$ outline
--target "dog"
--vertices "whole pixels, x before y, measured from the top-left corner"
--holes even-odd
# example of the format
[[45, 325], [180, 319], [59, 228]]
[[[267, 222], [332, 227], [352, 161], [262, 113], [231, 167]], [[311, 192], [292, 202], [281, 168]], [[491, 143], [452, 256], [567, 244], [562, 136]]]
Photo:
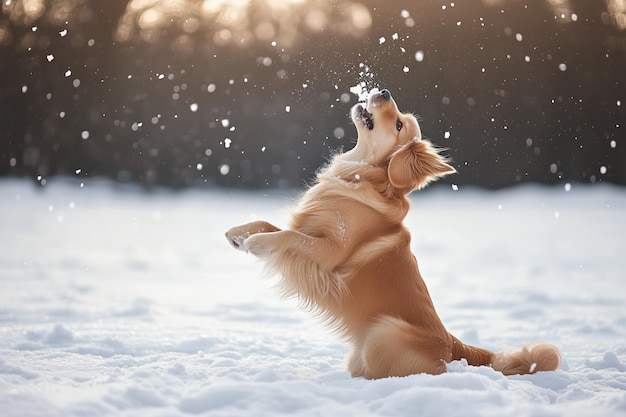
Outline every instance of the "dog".
[[280, 288], [284, 296], [297, 296], [305, 306], [318, 312], [353, 345], [353, 349], [348, 361], [348, 368], [353, 377], [373, 379], [422, 373], [439, 374], [445, 372], [447, 363], [465, 358], [469, 365], [488, 366], [507, 375], [556, 370], [560, 364], [560, 351], [551, 344], [530, 344], [517, 351], [494, 352], [465, 344], [448, 332], [437, 314], [415, 258], [410, 250], [410, 233], [402, 223], [410, 207], [407, 197], [412, 191], [424, 188], [428, 183], [456, 171], [438, 149], [422, 137], [420, 127], [414, 115], [401, 113], [389, 90], [371, 91], [366, 102], [356, 104], [350, 112], [358, 133], [356, 145], [349, 151], [335, 155], [327, 166], [318, 173], [315, 184], [302, 195], [293, 210], [289, 229], [283, 230], [262, 220], [229, 229], [225, 236], [234, 248], [251, 253], [264, 260], [269, 270], [281, 275]]

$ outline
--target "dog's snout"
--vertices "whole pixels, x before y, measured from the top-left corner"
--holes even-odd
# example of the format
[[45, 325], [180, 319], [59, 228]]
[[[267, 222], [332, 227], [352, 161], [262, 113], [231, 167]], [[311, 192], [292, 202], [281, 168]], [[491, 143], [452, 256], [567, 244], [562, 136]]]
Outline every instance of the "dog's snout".
[[390, 100], [391, 96], [391, 94], [388, 89], [383, 89], [380, 93], [382, 98], [385, 100]]

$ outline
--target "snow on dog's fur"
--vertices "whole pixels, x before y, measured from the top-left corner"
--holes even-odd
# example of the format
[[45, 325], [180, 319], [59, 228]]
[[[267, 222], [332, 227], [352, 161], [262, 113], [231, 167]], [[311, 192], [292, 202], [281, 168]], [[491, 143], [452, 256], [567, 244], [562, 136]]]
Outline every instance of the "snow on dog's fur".
[[353, 351], [347, 364], [354, 377], [377, 378], [423, 373], [439, 374], [446, 370], [446, 363], [463, 358], [471, 365], [489, 365], [505, 374], [524, 374], [558, 369], [560, 352], [550, 344], [530, 344], [519, 350], [496, 353], [464, 344], [446, 330], [437, 314], [410, 248], [410, 235], [402, 222], [409, 209], [408, 193], [424, 187], [431, 181], [456, 171], [432, 144], [423, 139], [418, 122], [412, 115], [400, 113], [388, 90], [370, 93], [366, 106], [357, 103], [350, 113], [358, 131], [357, 145], [348, 152], [336, 155], [318, 175], [316, 184], [302, 195], [292, 214], [290, 228], [283, 230], [262, 220], [231, 228], [225, 235], [233, 246], [264, 259], [270, 269], [282, 276], [281, 287], [285, 295], [300, 297], [304, 304], [320, 312], [353, 344]]

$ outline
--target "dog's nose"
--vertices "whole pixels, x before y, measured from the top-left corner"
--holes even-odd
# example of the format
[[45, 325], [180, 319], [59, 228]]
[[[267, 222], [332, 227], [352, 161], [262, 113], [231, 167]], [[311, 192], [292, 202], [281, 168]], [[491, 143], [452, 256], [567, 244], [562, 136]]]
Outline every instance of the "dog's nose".
[[391, 96], [391, 94], [388, 89], [383, 89], [380, 93], [383, 99], [386, 100], [390, 100]]

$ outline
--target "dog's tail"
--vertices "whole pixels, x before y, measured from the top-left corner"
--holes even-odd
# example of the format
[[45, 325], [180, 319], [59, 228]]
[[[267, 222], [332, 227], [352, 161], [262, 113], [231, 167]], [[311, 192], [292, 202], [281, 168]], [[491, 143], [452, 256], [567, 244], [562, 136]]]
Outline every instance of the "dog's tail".
[[527, 345], [518, 350], [507, 350], [494, 354], [491, 366], [496, 370], [501, 372], [506, 375], [523, 374], [532, 374], [541, 371], [553, 371], [559, 368], [561, 360], [560, 352], [556, 347], [550, 344], [541, 343]]
[[559, 350], [553, 345], [544, 343], [530, 344], [525, 346], [518, 350], [506, 350], [496, 353], [469, 345], [465, 345], [452, 335], [453, 349], [453, 360], [465, 358], [469, 365], [479, 366], [481, 365], [490, 366], [494, 369], [501, 372], [505, 375], [526, 374], [533, 374], [540, 371], [552, 371], [558, 369], [560, 365], [561, 359]]

